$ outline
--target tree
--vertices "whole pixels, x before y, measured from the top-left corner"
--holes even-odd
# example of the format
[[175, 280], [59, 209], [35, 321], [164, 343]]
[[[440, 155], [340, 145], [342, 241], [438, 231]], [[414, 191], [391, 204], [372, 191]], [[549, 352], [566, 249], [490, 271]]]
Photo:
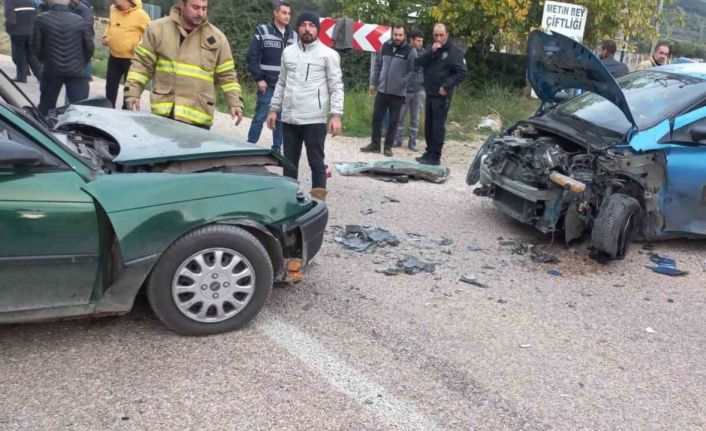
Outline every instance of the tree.
[[236, 2], [229, 0], [221, 0], [210, 3], [209, 18], [227, 37], [232, 48], [238, 76], [241, 81], [250, 79], [250, 75], [246, 68], [245, 58], [253, 32], [257, 25], [268, 22], [272, 19], [272, 2], [257, 0], [240, 0]]
[[[523, 42], [531, 29], [541, 26], [541, 7], [545, 4], [543, 0], [441, 0], [431, 10], [432, 17], [437, 21], [446, 23], [449, 30], [468, 45], [475, 45], [482, 53], [491, 43], [501, 46]], [[604, 38], [613, 38], [621, 31], [627, 41], [639, 38], [652, 38], [657, 36], [655, 25], [662, 17], [654, 13], [658, 8], [659, 0], [621, 0], [617, 1], [595, 0], [568, 0], [567, 2], [585, 6], [588, 10], [588, 19], [583, 42], [589, 46], [595, 45]]]

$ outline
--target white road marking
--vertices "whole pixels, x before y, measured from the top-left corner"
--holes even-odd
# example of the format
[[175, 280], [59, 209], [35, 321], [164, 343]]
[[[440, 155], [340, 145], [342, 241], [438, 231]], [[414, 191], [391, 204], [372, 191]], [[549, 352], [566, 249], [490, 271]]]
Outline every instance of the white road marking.
[[261, 321], [263, 330], [269, 338], [295, 356], [309, 369], [327, 380], [329, 384], [390, 425], [395, 425], [405, 430], [433, 431], [443, 429], [434, 422], [421, 414], [415, 407], [404, 401], [397, 399], [382, 387], [331, 354], [319, 343], [311, 337], [284, 321], [274, 318], [266, 318]]

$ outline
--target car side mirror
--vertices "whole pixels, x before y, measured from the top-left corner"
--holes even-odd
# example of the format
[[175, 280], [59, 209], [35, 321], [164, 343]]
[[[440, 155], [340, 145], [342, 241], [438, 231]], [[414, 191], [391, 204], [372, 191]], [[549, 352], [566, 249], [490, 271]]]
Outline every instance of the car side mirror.
[[38, 151], [34, 149], [13, 141], [4, 139], [0, 139], [0, 166], [4, 165], [8, 165], [16, 167], [29, 167], [39, 165], [42, 161], [42, 154]]
[[570, 97], [568, 93], [564, 91], [558, 91], [554, 96], [553, 101], [558, 104], [563, 102], [569, 99]]
[[689, 133], [692, 141], [697, 143], [706, 140], [706, 125], [697, 125], [689, 129]]

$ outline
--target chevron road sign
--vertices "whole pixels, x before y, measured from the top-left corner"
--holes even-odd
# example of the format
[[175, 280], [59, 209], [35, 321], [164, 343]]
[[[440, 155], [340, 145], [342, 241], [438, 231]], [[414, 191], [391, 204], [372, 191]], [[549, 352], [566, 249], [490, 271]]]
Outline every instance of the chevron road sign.
[[[358, 51], [379, 52], [383, 44], [390, 39], [391, 35], [390, 27], [381, 25], [358, 22], [353, 22], [353, 49]], [[334, 47], [333, 33], [335, 28], [336, 20], [332, 18], [322, 18], [320, 24], [320, 39], [326, 46]]]

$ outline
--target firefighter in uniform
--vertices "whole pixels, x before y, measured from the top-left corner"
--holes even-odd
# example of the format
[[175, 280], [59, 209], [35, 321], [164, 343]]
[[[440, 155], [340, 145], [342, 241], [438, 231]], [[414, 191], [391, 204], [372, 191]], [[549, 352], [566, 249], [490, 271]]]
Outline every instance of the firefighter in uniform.
[[240, 84], [236, 80], [235, 66], [229, 43], [224, 34], [207, 20], [208, 0], [180, 0], [178, 5], [172, 7], [169, 16], [156, 20], [149, 24], [141, 40], [137, 45], [125, 86], [125, 105], [127, 109], [139, 110], [141, 93], [149, 81], [154, 81], [150, 97], [151, 113], [204, 128], [211, 128], [216, 102], [216, 83], [220, 87], [230, 108], [230, 115], [237, 126], [242, 121], [243, 109]]

